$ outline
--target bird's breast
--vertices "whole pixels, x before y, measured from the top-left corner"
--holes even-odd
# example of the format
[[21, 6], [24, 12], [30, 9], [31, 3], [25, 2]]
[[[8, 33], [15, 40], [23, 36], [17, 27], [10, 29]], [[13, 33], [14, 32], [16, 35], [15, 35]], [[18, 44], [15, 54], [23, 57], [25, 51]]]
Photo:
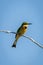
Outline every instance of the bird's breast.
[[20, 34], [21, 32], [21, 35], [25, 33], [27, 29], [23, 28], [22, 27]]

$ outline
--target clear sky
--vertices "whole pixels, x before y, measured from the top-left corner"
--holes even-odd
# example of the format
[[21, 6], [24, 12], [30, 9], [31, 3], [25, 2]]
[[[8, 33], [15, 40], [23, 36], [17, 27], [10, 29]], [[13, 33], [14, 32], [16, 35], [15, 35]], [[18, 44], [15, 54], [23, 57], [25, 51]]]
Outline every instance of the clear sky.
[[[16, 32], [18, 28], [19, 28], [23, 21], [24, 22], [25, 21], [33, 23], [32, 24], [32, 25], [28, 27], [28, 29], [26, 33], [25, 34], [26, 36], [30, 36], [34, 39], [42, 44], [43, 44], [43, 0], [0, 0], [0, 30], [8, 30], [15, 31]], [[13, 48], [11, 47], [15, 39], [15, 35], [11, 34], [1, 33], [0, 31], [0, 65], [43, 65], [43, 49], [42, 49], [29, 40], [25, 38], [21, 37], [18, 41], [17, 43], [17, 47], [15, 48]]]

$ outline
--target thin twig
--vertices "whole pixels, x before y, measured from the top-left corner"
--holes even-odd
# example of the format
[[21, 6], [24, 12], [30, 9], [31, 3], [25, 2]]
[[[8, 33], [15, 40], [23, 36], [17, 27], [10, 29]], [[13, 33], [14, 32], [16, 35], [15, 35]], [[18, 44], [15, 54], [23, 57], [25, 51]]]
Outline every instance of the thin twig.
[[39, 43], [32, 38], [28, 36], [28, 37], [23, 35], [23, 37], [24, 37], [30, 40], [37, 45], [42, 48], [43, 48], [43, 45]]
[[[24, 35], [21, 35], [24, 37], [30, 40], [37, 45], [42, 48], [43, 48], [43, 45], [39, 43], [32, 38], [28, 36], [28, 37]], [[0, 30], [0, 32], [4, 32], [10, 34], [8, 33], [16, 34], [18, 33], [6, 30]]]
[[14, 32], [7, 30], [0, 30], [0, 32], [9, 33], [7, 34], [11, 33], [16, 34], [16, 32]]

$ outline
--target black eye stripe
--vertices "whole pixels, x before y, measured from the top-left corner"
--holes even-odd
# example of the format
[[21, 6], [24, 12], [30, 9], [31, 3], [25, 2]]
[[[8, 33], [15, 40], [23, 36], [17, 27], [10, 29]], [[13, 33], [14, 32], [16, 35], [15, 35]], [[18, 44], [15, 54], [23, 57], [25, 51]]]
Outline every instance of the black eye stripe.
[[26, 26], [25, 29], [27, 28]]

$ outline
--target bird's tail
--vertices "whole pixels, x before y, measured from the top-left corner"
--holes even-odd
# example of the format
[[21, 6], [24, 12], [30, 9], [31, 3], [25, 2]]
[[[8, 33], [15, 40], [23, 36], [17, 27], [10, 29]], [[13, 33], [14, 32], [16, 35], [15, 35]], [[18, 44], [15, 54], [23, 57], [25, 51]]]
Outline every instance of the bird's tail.
[[17, 48], [16, 47], [17, 39], [16, 38], [12, 46], [13, 47]]

